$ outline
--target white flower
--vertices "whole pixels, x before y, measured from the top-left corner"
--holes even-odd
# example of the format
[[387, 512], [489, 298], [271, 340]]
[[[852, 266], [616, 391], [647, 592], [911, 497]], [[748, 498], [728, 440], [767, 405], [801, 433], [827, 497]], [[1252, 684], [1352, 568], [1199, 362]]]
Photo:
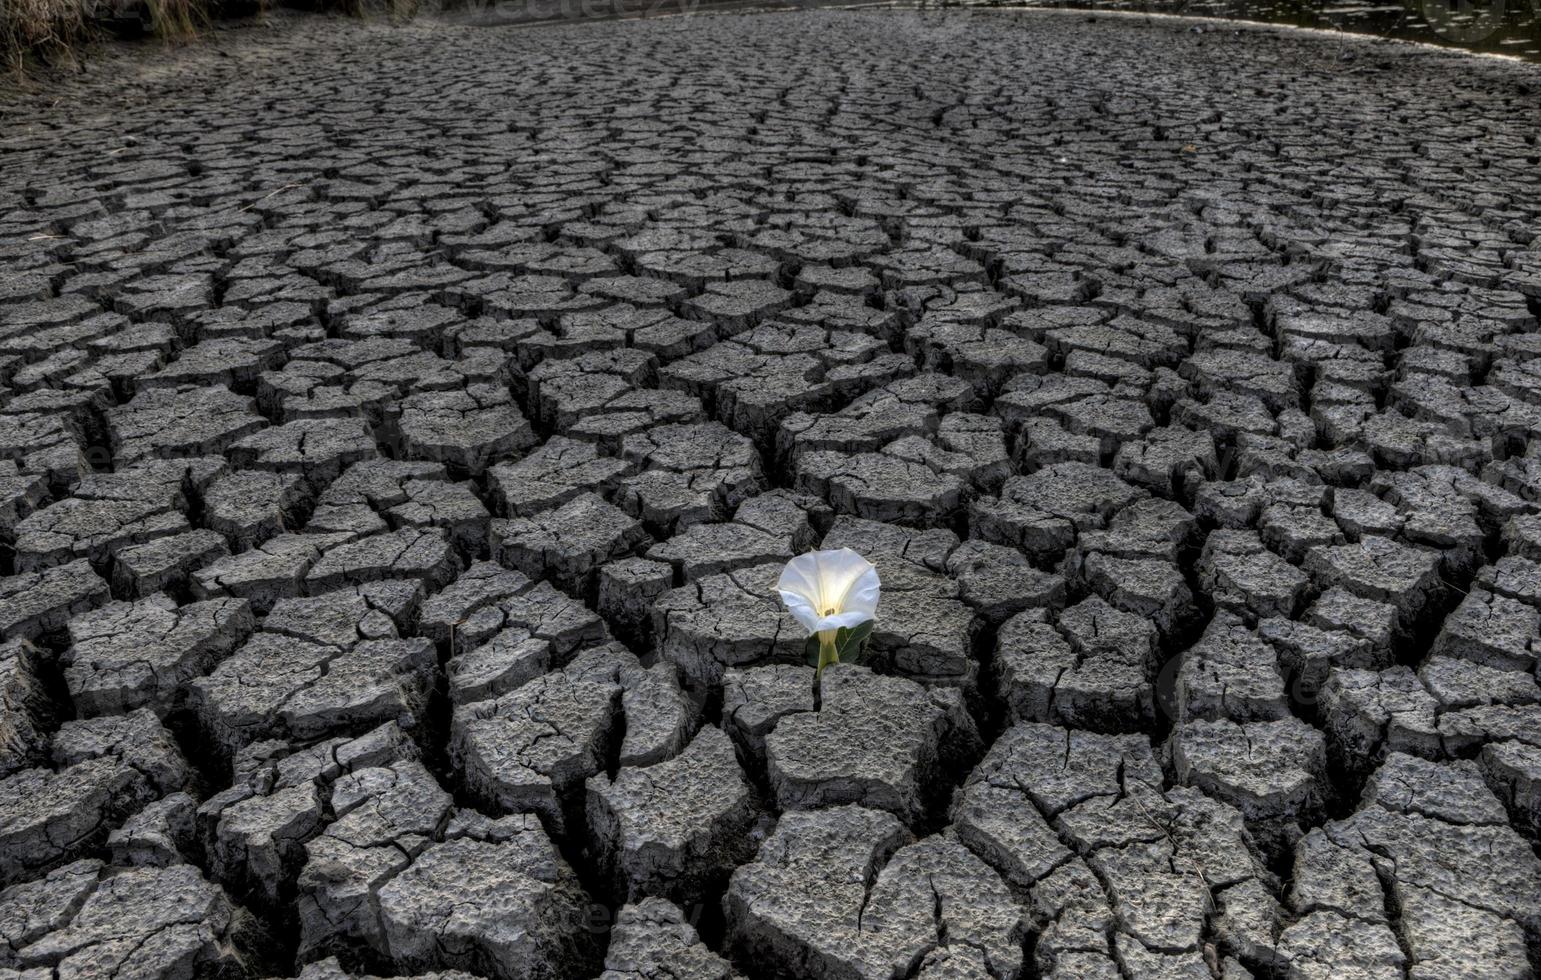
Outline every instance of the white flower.
[[880, 595], [880, 582], [876, 568], [862, 556], [847, 548], [805, 553], [789, 561], [780, 576], [777, 589], [790, 614], [811, 633], [855, 627], [874, 618]]

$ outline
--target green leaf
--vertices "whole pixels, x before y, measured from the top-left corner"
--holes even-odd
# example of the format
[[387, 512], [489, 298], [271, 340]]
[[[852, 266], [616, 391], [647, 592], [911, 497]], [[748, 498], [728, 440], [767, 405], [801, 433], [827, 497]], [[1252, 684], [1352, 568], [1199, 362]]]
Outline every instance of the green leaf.
[[853, 628], [842, 628], [836, 635], [836, 649], [842, 663], [856, 663], [864, 653], [874, 627], [874, 621], [869, 620]]
[[[874, 626], [874, 622], [870, 620], [853, 628], [842, 628], [837, 631], [835, 641], [836, 652], [841, 663], [857, 663], [864, 652]], [[820, 645], [817, 633], [807, 637], [804, 652], [805, 662], [810, 666], [817, 668], [819, 661]]]
[[820, 646], [818, 638], [816, 634], [809, 636], [805, 645], [805, 661], [808, 666], [817, 668], [820, 654]]

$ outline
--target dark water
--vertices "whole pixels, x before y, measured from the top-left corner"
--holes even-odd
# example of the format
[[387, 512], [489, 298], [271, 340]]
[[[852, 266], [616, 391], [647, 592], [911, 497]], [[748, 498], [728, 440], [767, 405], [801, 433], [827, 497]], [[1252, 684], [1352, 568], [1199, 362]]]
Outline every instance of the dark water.
[[1000, 6], [1064, 7], [1214, 17], [1334, 30], [1443, 45], [1541, 62], [1541, 0], [1009, 0]]

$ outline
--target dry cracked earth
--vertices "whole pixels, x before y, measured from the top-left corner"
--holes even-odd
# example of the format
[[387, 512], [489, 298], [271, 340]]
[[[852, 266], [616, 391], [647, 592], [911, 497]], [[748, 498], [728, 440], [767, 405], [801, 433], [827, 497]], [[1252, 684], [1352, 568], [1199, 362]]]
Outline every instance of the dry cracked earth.
[[[0, 978], [33, 980], [471, 975], [506, 980], [1225, 978], [1519, 980], [1541, 969], [1541, 101], [1538, 69], [1367, 42], [1069, 16], [819, 11], [498, 30], [324, 26], [239, 37], [11, 103], [0, 170]], [[885, 589], [868, 658], [830, 671], [816, 707], [800, 631], [771, 593], [787, 557], [816, 546], [855, 548], [877, 563]]]

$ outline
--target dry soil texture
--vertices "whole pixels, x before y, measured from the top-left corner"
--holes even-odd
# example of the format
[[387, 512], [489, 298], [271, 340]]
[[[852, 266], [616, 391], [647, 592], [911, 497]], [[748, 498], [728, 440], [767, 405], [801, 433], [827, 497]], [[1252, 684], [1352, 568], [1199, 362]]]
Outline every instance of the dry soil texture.
[[[1385, 44], [1070, 15], [810, 11], [497, 29], [316, 26], [244, 33], [140, 67], [127, 60], [9, 108], [0, 170], [0, 976], [41, 980], [465, 973], [503, 980], [1013, 978], [1523, 978], [1541, 966], [1541, 146], [1537, 69]], [[818, 546], [858, 548], [879, 566], [885, 589], [868, 659], [832, 670], [816, 707], [800, 634], [771, 591], [788, 556]]]

